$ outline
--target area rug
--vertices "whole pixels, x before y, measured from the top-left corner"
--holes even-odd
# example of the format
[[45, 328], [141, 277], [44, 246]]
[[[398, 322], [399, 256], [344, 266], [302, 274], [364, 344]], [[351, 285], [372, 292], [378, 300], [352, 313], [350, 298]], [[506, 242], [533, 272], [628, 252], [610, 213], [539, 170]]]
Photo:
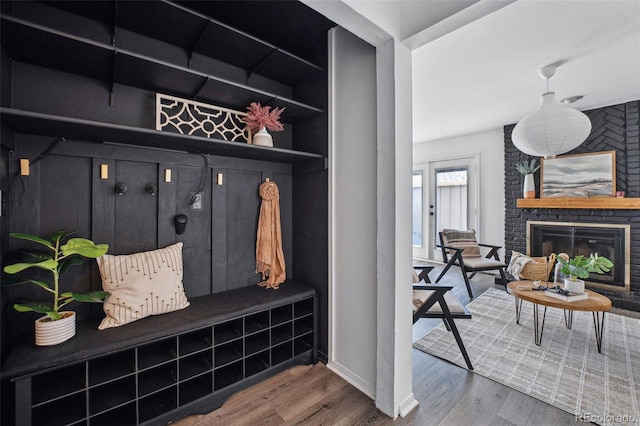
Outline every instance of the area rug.
[[[536, 398], [575, 415], [577, 419], [602, 424], [640, 424], [640, 319], [606, 313], [602, 354], [597, 351], [592, 313], [574, 311], [572, 330], [566, 329], [562, 310], [548, 308], [540, 347], [535, 345], [533, 327], [533, 304], [523, 301], [520, 324], [516, 324], [514, 297], [501, 290], [489, 289], [468, 305], [473, 319], [455, 320], [476, 373]], [[466, 369], [466, 365], [452, 334], [441, 324], [413, 345], [417, 348]]]

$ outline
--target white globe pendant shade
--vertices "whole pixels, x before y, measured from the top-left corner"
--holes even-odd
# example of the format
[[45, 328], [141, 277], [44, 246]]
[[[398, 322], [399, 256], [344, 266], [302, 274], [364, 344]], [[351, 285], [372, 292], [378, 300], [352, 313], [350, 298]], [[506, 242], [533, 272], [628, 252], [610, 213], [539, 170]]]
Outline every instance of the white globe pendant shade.
[[512, 141], [519, 150], [529, 155], [548, 158], [567, 152], [579, 146], [589, 135], [591, 131], [591, 123], [588, 117], [581, 112], [555, 101], [555, 95], [552, 91], [542, 95], [540, 103], [536, 111], [526, 116], [518, 122], [512, 133]]

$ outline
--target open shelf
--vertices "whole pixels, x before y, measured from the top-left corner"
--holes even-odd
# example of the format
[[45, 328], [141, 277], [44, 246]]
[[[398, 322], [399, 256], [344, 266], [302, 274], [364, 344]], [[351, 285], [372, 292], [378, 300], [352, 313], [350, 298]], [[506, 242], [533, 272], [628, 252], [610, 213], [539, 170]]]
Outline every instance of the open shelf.
[[[144, 2], [118, 2], [115, 14], [116, 2], [104, 2], [101, 8], [93, 7], [89, 3], [71, 4], [64, 2], [48, 2], [49, 5], [102, 22], [110, 26], [116, 26], [181, 48], [189, 52], [196, 53], [230, 64], [290, 86], [294, 86], [312, 77], [320, 71], [320, 67], [306, 60], [248, 34], [188, 8], [169, 1], [162, 0], [154, 3], [151, 8]], [[180, 31], [167, 31], [166, 28], [180, 28]], [[116, 47], [119, 40], [116, 36]]]
[[121, 125], [19, 110], [8, 108], [0, 108], [0, 118], [8, 127], [17, 132], [31, 134], [97, 142], [111, 142], [141, 146], [164, 148], [196, 153], [201, 153], [295, 164], [311, 160], [324, 161], [324, 156], [317, 154], [303, 152], [271, 147], [265, 147], [243, 143], [226, 141], [195, 136], [191, 136]]
[[553, 197], [549, 198], [517, 199], [517, 208], [539, 208], [562, 209], [626, 209], [631, 210], [640, 209], [640, 198], [627, 198], [599, 197], [585, 198], [581, 197], [561, 198]]
[[257, 102], [274, 107], [285, 107], [282, 117], [283, 122], [294, 123], [308, 118], [323, 112], [319, 108], [220, 78], [105, 44], [62, 32], [14, 17], [1, 15], [2, 45], [12, 59], [37, 65], [144, 89], [242, 110], [252, 102]]

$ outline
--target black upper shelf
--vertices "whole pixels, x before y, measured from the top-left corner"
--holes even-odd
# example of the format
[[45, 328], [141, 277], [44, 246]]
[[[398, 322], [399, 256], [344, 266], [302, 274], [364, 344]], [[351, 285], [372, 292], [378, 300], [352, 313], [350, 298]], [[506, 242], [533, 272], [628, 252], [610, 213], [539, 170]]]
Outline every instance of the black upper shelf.
[[45, 114], [2, 107], [0, 111], [0, 118], [2, 122], [15, 132], [98, 142], [111, 142], [141, 146], [179, 150], [194, 153], [200, 153], [294, 164], [312, 160], [319, 160], [324, 161], [324, 155], [271, 147], [265, 147], [236, 142], [192, 136], [103, 122]]
[[162, 41], [189, 51], [207, 56], [264, 76], [289, 86], [295, 86], [321, 71], [320, 67], [306, 60], [246, 33], [186, 7], [164, 0], [157, 1], [130, 1], [108, 2], [97, 10], [90, 2], [44, 2], [50, 5], [74, 13]]
[[140, 88], [236, 109], [242, 111], [252, 102], [257, 102], [274, 107], [287, 107], [281, 116], [284, 122], [293, 123], [303, 120], [322, 112], [321, 109], [257, 89], [132, 52], [49, 28], [17, 18], [3, 15], [1, 19], [2, 31], [2, 45], [10, 56], [16, 60]]

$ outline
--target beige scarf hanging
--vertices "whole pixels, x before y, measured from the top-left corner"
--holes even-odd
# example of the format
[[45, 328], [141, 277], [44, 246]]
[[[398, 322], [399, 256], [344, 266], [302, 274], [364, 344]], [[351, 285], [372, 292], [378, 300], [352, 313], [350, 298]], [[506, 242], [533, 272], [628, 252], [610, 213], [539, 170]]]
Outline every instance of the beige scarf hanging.
[[256, 248], [256, 273], [262, 273], [262, 281], [259, 285], [267, 288], [278, 289], [279, 285], [285, 281], [286, 277], [286, 272], [285, 261], [282, 246], [281, 227], [279, 197], [279, 191], [276, 184], [267, 180], [259, 186], [259, 194], [262, 199], [258, 224]]

